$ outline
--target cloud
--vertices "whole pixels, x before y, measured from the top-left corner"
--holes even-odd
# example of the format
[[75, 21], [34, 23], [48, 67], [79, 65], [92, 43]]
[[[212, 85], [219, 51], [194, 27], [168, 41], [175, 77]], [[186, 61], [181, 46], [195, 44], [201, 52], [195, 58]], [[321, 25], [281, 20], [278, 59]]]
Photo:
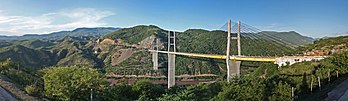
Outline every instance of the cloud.
[[332, 34], [336, 37], [341, 36], [348, 36], [348, 32], [341, 32], [340, 33], [336, 33]]
[[[38, 34], [47, 33], [64, 30], [71, 30], [80, 27], [95, 27], [104, 26], [108, 24], [104, 22], [102, 22], [102, 19], [116, 14], [110, 11], [100, 10], [92, 8], [78, 8], [76, 9], [68, 10], [68, 9], [57, 11], [59, 12], [52, 12], [43, 14], [36, 16], [21, 16], [7, 15], [4, 11], [0, 10], [0, 35], [22, 35], [26, 33], [33, 33]], [[7, 33], [12, 33], [10, 34]]]

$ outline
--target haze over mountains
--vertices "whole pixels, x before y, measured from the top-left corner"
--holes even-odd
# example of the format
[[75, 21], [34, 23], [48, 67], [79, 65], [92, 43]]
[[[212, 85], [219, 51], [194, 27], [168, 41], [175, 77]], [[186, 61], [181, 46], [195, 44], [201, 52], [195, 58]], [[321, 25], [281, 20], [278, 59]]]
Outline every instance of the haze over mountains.
[[0, 40], [7, 40], [5, 39], [14, 40], [31, 39], [58, 39], [62, 38], [66, 36], [80, 37], [81, 36], [92, 36], [99, 37], [110, 33], [118, 30], [122, 28], [104, 27], [97, 27], [95, 28], [78, 28], [74, 30], [70, 31], [63, 31], [55, 32], [47, 34], [26, 34], [22, 36], [1, 36], [0, 34]]

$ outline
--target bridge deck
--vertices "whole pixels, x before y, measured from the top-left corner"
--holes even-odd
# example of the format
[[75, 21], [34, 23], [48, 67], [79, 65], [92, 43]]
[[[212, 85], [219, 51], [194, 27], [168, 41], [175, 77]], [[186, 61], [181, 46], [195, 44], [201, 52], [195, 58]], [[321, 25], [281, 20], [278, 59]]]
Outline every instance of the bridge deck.
[[[276, 59], [289, 58], [322, 58], [327, 56], [291, 56], [275, 57], [270, 57], [254, 56], [230, 56], [230, 59], [236, 61], [251, 61], [268, 62], [275, 62], [278, 60]], [[203, 54], [192, 53], [176, 52], [160, 51], [152, 50], [148, 50], [151, 52], [155, 52], [168, 54], [183, 55], [181, 56], [196, 57], [209, 58], [220, 59], [226, 59], [226, 55], [219, 55]]]
[[[176, 52], [160, 51], [150, 50], [148, 51], [155, 52], [170, 54], [181, 55], [183, 56], [194, 57], [211, 58], [218, 59], [226, 59], [226, 55], [218, 55], [202, 54], [190, 53]], [[274, 57], [258, 57], [254, 56], [256, 57], [249, 56], [251, 57], [247, 56], [230, 56], [231, 61], [232, 60], [239, 61], [253, 61], [270, 62], [275, 62], [276, 60], [276, 58]]]

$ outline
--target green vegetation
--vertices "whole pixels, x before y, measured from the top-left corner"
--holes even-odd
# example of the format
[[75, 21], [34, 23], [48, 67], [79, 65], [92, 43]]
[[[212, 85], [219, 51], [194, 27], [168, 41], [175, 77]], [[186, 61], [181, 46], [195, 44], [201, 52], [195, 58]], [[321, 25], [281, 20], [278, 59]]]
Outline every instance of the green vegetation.
[[35, 70], [40, 69], [44, 67], [55, 66], [71, 66], [75, 65], [82, 66], [92, 66], [101, 67], [104, 65], [92, 52], [93, 37], [66, 37], [61, 40], [25, 40], [17, 41], [10, 45], [6, 46], [0, 48], [0, 55], [1, 55], [0, 59], [4, 59], [11, 58], [12, 60], [21, 64], [28, 68]]
[[348, 46], [347, 42], [348, 40], [348, 36], [338, 36], [340, 37], [327, 38], [321, 39], [314, 41], [314, 44], [310, 44], [303, 47], [299, 47], [298, 49], [305, 52], [310, 53], [312, 52], [317, 53], [322, 53], [324, 55], [330, 55], [336, 53], [341, 53], [347, 51], [348, 51]]
[[88, 100], [90, 94], [90, 90], [91, 88], [94, 92], [99, 93], [105, 87], [106, 81], [95, 69], [83, 67], [54, 67], [56, 68], [51, 68], [45, 69], [41, 72], [43, 72], [43, 76], [45, 91], [44, 90], [45, 96], [46, 96], [52, 99], [61, 100]]
[[[193, 101], [210, 100], [214, 101], [237, 100], [257, 100], [274, 101], [278, 100], [285, 101], [292, 100], [291, 92], [294, 87], [295, 100], [322, 100], [334, 85], [340, 81], [340, 78], [334, 78], [337, 72], [340, 77], [344, 77], [348, 72], [348, 52], [335, 53], [328, 58], [320, 61], [312, 61], [299, 63], [289, 66], [279, 68], [275, 65], [270, 63], [242, 62], [242, 77], [234, 79], [229, 83], [225, 80], [226, 72], [224, 60], [207, 59], [177, 56], [176, 61], [176, 75], [185, 74], [193, 75], [206, 74], [217, 74], [218, 76], [214, 83], [201, 83], [196, 85], [176, 86], [170, 89], [166, 89], [165, 85], [156, 85], [146, 80], [138, 80], [132, 85], [125, 84], [128, 82], [109, 85], [104, 77], [110, 73], [125, 75], [163, 75], [166, 73], [167, 59], [165, 54], [161, 54], [159, 58], [160, 62], [160, 70], [152, 70], [151, 54], [141, 47], [142, 42], [149, 43], [154, 40], [147, 40], [154, 37], [160, 39], [160, 50], [167, 50], [167, 32], [159, 27], [153, 26], [138, 26], [130, 28], [126, 28], [105, 36], [102, 38], [121, 39], [122, 44], [111, 45], [100, 44], [96, 42], [97, 38], [93, 37], [67, 37], [57, 40], [24, 40], [0, 44], [0, 73], [18, 86], [28, 94], [37, 97], [52, 100], [89, 100], [91, 93], [95, 99], [106, 101], [130, 101], [134, 100], [145, 101], [154, 101], [158, 100], [163, 101], [172, 100], [177, 101], [188, 100]], [[182, 52], [189, 52], [207, 54], [225, 54], [226, 42], [226, 32], [222, 31], [210, 31], [198, 29], [192, 29], [182, 32], [177, 32], [177, 51]], [[242, 55], [248, 55], [277, 56], [297, 54], [299, 51], [273, 42], [261, 39], [253, 39], [246, 37], [242, 37]], [[337, 37], [339, 38], [324, 39], [315, 42], [315, 44], [305, 46], [300, 49], [323, 49], [318, 47], [336, 47], [336, 45], [345, 45], [346, 37]], [[287, 41], [295, 41], [291, 38], [307, 38], [299, 36], [296, 32], [279, 33], [273, 32], [280, 38], [288, 37]], [[122, 55], [121, 49], [130, 49], [132, 54], [123, 61], [114, 65], [116, 58]], [[318, 77], [321, 79], [322, 88], [318, 87]], [[308, 43], [308, 40], [295, 43], [300, 44]], [[231, 49], [237, 49], [234, 41]], [[236, 50], [232, 50], [230, 54], [237, 54]], [[98, 54], [93, 52], [97, 49], [101, 51]], [[126, 46], [122, 46], [125, 42]], [[338, 40], [338, 42], [331, 40]], [[131, 47], [128, 45], [135, 45]]]
[[[64, 37], [63, 39], [47, 40], [23, 40], [15, 42], [10, 45], [5, 45], [0, 48], [1, 59], [11, 58], [13, 60], [27, 67], [32, 67], [34, 71], [43, 67], [56, 66], [81, 66], [104, 67], [108, 67], [102, 69], [109, 73], [116, 73], [126, 71], [132, 73], [139, 71], [138, 74], [146, 74], [150, 72], [152, 64], [151, 60], [151, 54], [145, 51], [141, 51], [141, 49], [133, 49], [136, 51], [131, 56], [118, 64], [113, 63], [116, 62], [114, 58], [118, 56], [118, 51], [122, 49], [129, 49], [129, 47], [116, 47], [112, 45], [106, 45], [96, 44], [96, 37]], [[177, 32], [177, 51], [182, 52], [192, 52], [206, 54], [225, 54], [226, 44], [220, 44], [222, 43], [226, 43], [226, 37], [226, 32], [222, 31], [211, 31], [196, 29], [192, 29], [182, 32]], [[114, 32], [103, 37], [103, 38], [122, 39], [125, 44], [132, 45], [139, 45], [139, 43], [153, 36], [160, 39], [160, 50], [166, 50], [167, 31], [153, 25], [147, 26], [142, 25], [129, 28], [125, 28]], [[224, 74], [224, 70], [220, 68], [224, 66], [224, 61], [220, 60], [196, 58], [190, 58], [178, 56], [176, 60], [176, 65], [178, 69], [177, 74]], [[242, 37], [242, 55], [248, 55], [279, 56], [293, 54], [297, 52], [289, 47], [287, 47], [265, 40], [256, 40], [245, 37]], [[161, 71], [166, 71], [166, 55], [160, 55], [160, 61]], [[242, 63], [245, 64], [242, 68], [247, 68], [248, 70], [242, 72], [254, 71], [253, 67], [259, 65], [259, 63]], [[236, 43], [233, 42], [231, 54], [236, 54]], [[97, 54], [93, 52], [97, 49], [101, 50], [101, 52]], [[150, 43], [150, 39], [144, 43]], [[256, 49], [253, 47], [259, 47]]]
[[138, 44], [138, 43], [146, 38], [151, 37], [149, 36], [159, 34], [163, 34], [165, 33], [164, 30], [159, 28], [159, 27], [151, 25], [150, 26], [140, 25], [141, 26], [137, 26], [130, 28], [125, 28], [118, 31], [116, 31], [110, 34], [104, 36], [104, 38], [117, 39], [121, 39], [125, 41], [126, 43], [133, 44]]
[[[177, 51], [182, 52], [188, 52], [206, 54], [218, 54], [222, 55], [225, 54], [226, 44], [220, 44], [222, 43], [226, 43], [226, 37], [226, 32], [222, 31], [210, 31], [198, 29], [190, 29], [183, 32], [176, 32]], [[176, 61], [177, 70], [176, 72], [178, 75], [183, 74], [224, 74], [226, 70], [220, 70], [225, 65], [223, 60], [208, 59], [198, 58], [192, 58], [180, 56], [177, 56]], [[124, 40], [124, 42], [131, 44], [136, 44], [147, 38], [153, 35], [160, 39], [160, 44], [165, 45], [159, 50], [166, 50], [167, 41], [166, 37], [166, 31], [159, 28], [155, 26], [137, 26], [135, 27], [122, 29], [111, 34], [104, 36], [104, 38], [110, 38], [114, 39], [119, 38]], [[277, 56], [288, 55], [297, 53], [297, 51], [288, 47], [270, 41], [264, 40], [257, 40], [245, 37], [242, 37], [242, 54], [256, 56], [260, 55], [267, 56]], [[151, 58], [151, 53], [145, 53], [142, 51], [138, 51], [132, 55], [132, 56], [121, 63], [115, 66], [108, 66], [106, 69], [108, 73], [115, 73], [119, 74], [123, 70], [127, 70], [126, 72], [136, 73], [137, 69], [143, 69], [140, 71], [148, 71], [145, 69], [152, 69]], [[162, 69], [167, 66], [166, 59], [167, 55], [160, 55], [160, 65]], [[254, 66], [260, 65], [260, 63], [242, 63], [245, 64], [242, 68], [246, 68], [251, 69], [245, 72], [252, 71]], [[232, 49], [231, 54], [237, 54], [236, 48], [236, 42], [233, 42], [231, 46]], [[147, 74], [145, 72], [139, 74]], [[253, 47], [258, 47], [256, 49]]]
[[[283, 41], [288, 42], [294, 44], [292, 45], [301, 46], [311, 44], [313, 43], [314, 39], [310, 37], [303, 36], [298, 33], [294, 31], [285, 32], [281, 32], [267, 31], [263, 31], [275, 37], [276, 38], [282, 39]], [[263, 33], [262, 31], [261, 33]]]

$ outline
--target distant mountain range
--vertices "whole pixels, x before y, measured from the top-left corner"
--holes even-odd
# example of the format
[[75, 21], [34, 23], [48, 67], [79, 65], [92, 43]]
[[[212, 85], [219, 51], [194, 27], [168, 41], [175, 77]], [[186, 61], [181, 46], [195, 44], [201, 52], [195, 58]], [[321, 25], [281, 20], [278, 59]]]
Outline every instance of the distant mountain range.
[[[152, 25], [149, 26], [142, 25], [134, 27], [120, 29], [118, 28], [79, 28], [72, 31], [64, 31], [48, 34], [41, 35], [7, 36], [2, 36], [0, 38], [9, 40], [24, 39], [28, 40], [21, 40], [5, 42], [0, 42], [0, 59], [5, 59], [9, 58], [26, 66], [35, 68], [53, 66], [60, 66], [79, 65], [86, 66], [105, 67], [106, 73], [119, 72], [120, 69], [126, 69], [139, 70], [137, 69], [151, 70], [151, 54], [145, 50], [151, 48], [155, 40], [159, 39], [159, 49], [165, 51], [167, 46], [167, 37], [168, 31]], [[183, 32], [177, 32], [176, 40], [177, 44], [176, 51], [183, 52], [188, 52], [206, 54], [225, 54], [226, 40], [227, 35], [225, 31], [211, 31], [200, 29], [190, 29]], [[242, 54], [245, 55], [258, 56], [262, 55], [271, 56], [277, 56], [295, 54], [296, 50], [286, 45], [273, 42], [270, 40], [258, 39], [257, 40], [242, 36], [241, 38], [242, 42]], [[220, 60], [189, 58], [178, 56], [176, 62], [178, 66], [178, 74], [195, 74], [208, 73], [219, 74], [220, 67], [225, 66]], [[308, 37], [303, 36], [295, 32], [267, 32], [280, 39], [288, 41], [294, 44], [301, 45], [309, 44], [313, 42], [313, 39]], [[165, 55], [159, 58], [162, 62], [160, 63], [162, 68], [166, 68]], [[236, 43], [232, 43], [231, 48], [231, 54], [236, 54]], [[99, 39], [91, 36], [102, 36]], [[112, 43], [105, 43], [108, 39]], [[112, 42], [117, 39], [117, 43]]]
[[60, 39], [66, 36], [78, 37], [85, 36], [93, 36], [98, 37], [103, 36], [110, 33], [118, 30], [122, 28], [104, 27], [99, 27], [97, 28], [78, 28], [72, 31], [63, 31], [55, 32], [47, 34], [26, 34], [22, 36], [0, 36], [0, 40], [15, 40], [32, 39]]
[[312, 44], [315, 39], [311, 37], [304, 36], [294, 31], [284, 32], [280, 32], [268, 31], [264, 31], [264, 33], [267, 33], [278, 39], [282, 40], [287, 43], [294, 44], [292, 45], [300, 46], [308, 44]]

